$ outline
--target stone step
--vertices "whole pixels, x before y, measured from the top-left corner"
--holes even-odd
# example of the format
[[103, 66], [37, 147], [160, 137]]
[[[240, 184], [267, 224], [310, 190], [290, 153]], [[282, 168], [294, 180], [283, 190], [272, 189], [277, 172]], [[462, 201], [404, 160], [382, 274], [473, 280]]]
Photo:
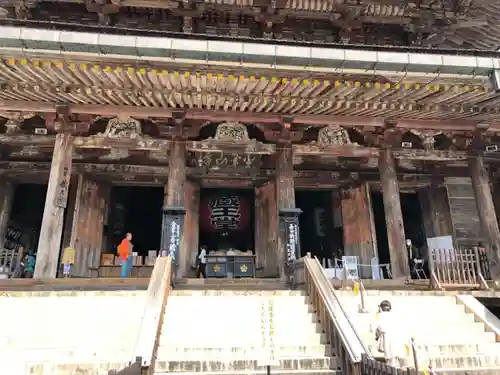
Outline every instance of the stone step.
[[[233, 336], [237, 333], [238, 335], [253, 336], [261, 336], [261, 321], [256, 321], [252, 323], [243, 320], [231, 324], [227, 322], [223, 325], [213, 323], [213, 326], [207, 324], [203, 326], [203, 334], [206, 335], [216, 334], [220, 336], [228, 335]], [[312, 322], [312, 317], [306, 314], [304, 318], [299, 318], [295, 320], [296, 324], [293, 322], [283, 322], [278, 318], [274, 319], [273, 327], [276, 336], [285, 335], [297, 335], [301, 336], [307, 333], [323, 333], [322, 326], [318, 323]], [[184, 326], [177, 324], [172, 320], [170, 323], [164, 325], [161, 331], [162, 335], [167, 335], [173, 339], [181, 336], [186, 336], [186, 332], [190, 331], [195, 332], [197, 328], [193, 326], [191, 330], [187, 330]]]
[[[185, 336], [177, 336], [173, 338], [167, 334], [162, 334], [160, 341], [161, 344], [168, 343], [174, 343], [180, 346], [189, 346], [194, 344], [198, 347], [214, 347], [225, 346], [224, 343], [229, 344], [232, 346], [258, 346], [262, 341], [262, 334], [259, 332], [255, 332], [253, 336], [238, 335], [230, 334], [232, 333], [213, 335], [206, 335], [200, 336], [198, 331], [193, 331], [192, 334], [185, 334]], [[274, 336], [274, 345], [315, 345], [325, 343], [325, 335], [321, 333], [313, 333], [295, 334], [291, 332], [288, 334], [280, 334]]]
[[[221, 373], [239, 371], [247, 373], [262, 369], [258, 360], [219, 361], [163, 361], [157, 360], [155, 366], [155, 372], [160, 373], [164, 372], [171, 373], [179, 372], [206, 373], [204, 372]], [[273, 371], [302, 371], [307, 370], [311, 371], [335, 369], [336, 365], [336, 360], [328, 357], [317, 357], [313, 358], [306, 358], [284, 359], [279, 359], [279, 365], [273, 367]]]
[[285, 282], [284, 282], [279, 279], [265, 279], [261, 278], [255, 279], [251, 278], [225, 279], [200, 279], [191, 278], [187, 279], [181, 279], [176, 282], [176, 290], [180, 289], [184, 290], [189, 289], [213, 289], [232, 290], [236, 289], [255, 290], [285, 290], [289, 289]]
[[[452, 325], [461, 324], [458, 326], [468, 325], [476, 323], [473, 314], [467, 314], [458, 312], [460, 313], [451, 313], [447, 318], [444, 316], [438, 316], [428, 319], [425, 326], [433, 326]], [[353, 314], [350, 319], [350, 321], [363, 328], [373, 327], [374, 330], [378, 324], [377, 317], [373, 314]], [[394, 318], [400, 322], [400, 325], [404, 325], [407, 322], [417, 322], [422, 321], [416, 319], [422, 319], [422, 316], [401, 314], [394, 314]], [[417, 324], [414, 323], [415, 329], [419, 329], [424, 324]]]
[[[449, 339], [458, 340], [457, 343], [466, 342], [470, 342], [470, 337], [485, 337], [485, 334], [490, 334], [494, 336], [494, 332], [486, 332], [482, 324], [472, 323], [469, 325], [463, 326], [462, 329], [454, 329], [450, 326], [434, 327], [436, 326], [416, 328], [410, 327], [409, 328], [401, 327], [398, 331], [398, 335], [401, 337], [407, 336], [409, 338], [413, 338], [419, 342], [424, 342], [428, 343], [428, 340], [433, 339], [447, 339], [442, 343], [453, 343]], [[375, 330], [363, 329], [357, 329], [359, 334], [364, 338], [374, 338]], [[465, 339], [465, 341], [461, 341], [461, 337]]]
[[[414, 337], [417, 342], [426, 342], [427, 345], [438, 345], [442, 346], [455, 345], [472, 345], [480, 343], [481, 344], [492, 344], [496, 342], [495, 334], [488, 332], [483, 332], [482, 334], [472, 335], [464, 335], [459, 332], [451, 336], [442, 335], [441, 333], [437, 333], [437, 335], [426, 333], [421, 336]], [[375, 348], [377, 345], [373, 334], [360, 334], [362, 341], [369, 347]], [[411, 338], [408, 334], [408, 344]]]
[[477, 344], [460, 344], [438, 345], [421, 345], [417, 344], [415, 345], [418, 357], [420, 355], [427, 356], [465, 355], [488, 354], [495, 354], [495, 355], [500, 353], [500, 343], [479, 343]]
[[86, 347], [75, 348], [66, 348], [62, 347], [52, 348], [46, 348], [42, 347], [38, 348], [21, 349], [9, 348], [2, 349], [2, 354], [0, 358], [5, 358], [9, 359], [16, 358], [20, 360], [26, 360], [30, 362], [45, 362], [49, 361], [55, 363], [74, 364], [96, 362], [107, 362], [111, 361], [128, 362], [133, 356], [133, 346], [123, 347], [113, 346], [99, 349]]
[[[220, 359], [220, 360], [229, 358], [233, 360], [250, 359], [259, 358], [262, 354], [261, 346], [204, 348], [202, 347], [179, 347], [179, 345], [160, 346], [158, 352], [158, 358], [162, 360], [173, 358], [177, 360], [196, 359], [201, 360], [208, 359], [215, 360]], [[319, 345], [301, 346], [275, 346], [275, 354], [277, 358], [290, 357], [316, 357], [331, 356], [332, 350], [330, 345], [317, 344]]]
[[182, 296], [196, 297], [203, 296], [247, 296], [270, 297], [274, 296], [279, 297], [300, 296], [304, 297], [308, 294], [303, 290], [283, 290], [277, 289], [265, 290], [261, 290], [233, 289], [190, 289], [176, 288], [168, 295], [177, 297]]
[[[339, 370], [333, 370], [329, 369], [323, 370], [284, 370], [272, 368], [271, 373], [278, 375], [342, 375], [342, 372]], [[242, 371], [232, 371], [222, 372], [218, 371], [212, 372], [203, 372], [204, 375], [263, 375], [267, 375], [267, 368], [259, 368], [261, 369], [250, 371], [246, 370]], [[199, 375], [199, 372], [182, 372], [183, 375]], [[155, 371], [154, 375], [170, 375], [171, 373]], [[483, 375], [491, 375], [489, 374], [480, 374]], [[458, 375], [464, 375], [463, 374], [456, 374]], [[496, 374], [490, 374], [493, 375], [498, 375]]]
[[432, 368], [468, 368], [491, 367], [500, 367], [500, 353], [497, 353], [497, 355], [490, 355], [450, 356], [445, 356], [421, 358], [418, 357], [419, 367], [432, 366]]
[[1, 360], [0, 365], [0, 373], [8, 375], [24, 375], [28, 374], [33, 375], [69, 375], [80, 374], [107, 375], [117, 373], [127, 375], [126, 370], [131, 369], [133, 365], [130, 365], [129, 362], [115, 362], [105, 361], [90, 363], [66, 364], [56, 363], [49, 361], [38, 362], [34, 361], [23, 361], [9, 362]]
[[[486, 367], [482, 368], [456, 368], [452, 369], [448, 368], [436, 369], [432, 369], [435, 374], [458, 375], [464, 375], [465, 373], [468, 375], [500, 375], [500, 367]], [[421, 370], [420, 373], [424, 373]]]

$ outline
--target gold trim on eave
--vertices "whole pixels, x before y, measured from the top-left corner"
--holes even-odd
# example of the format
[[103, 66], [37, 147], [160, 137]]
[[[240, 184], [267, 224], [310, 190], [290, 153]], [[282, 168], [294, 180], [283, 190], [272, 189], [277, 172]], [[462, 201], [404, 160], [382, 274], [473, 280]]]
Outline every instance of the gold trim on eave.
[[[382, 90], [418, 90], [435, 91], [474, 92], [472, 91], [488, 92], [493, 91], [493, 88], [479, 85], [457, 84], [407, 83], [395, 83], [374, 81], [369, 79], [361, 80], [321, 80], [309, 78], [294, 78], [279, 76], [261, 76], [238, 74], [238, 80], [261, 81], [267, 80], [272, 83], [286, 85], [299, 86], [297, 85], [332, 86], [339, 89], [356, 89], [360, 88]], [[113, 64], [91, 64], [91, 70], [98, 75], [102, 72], [109, 73], [111, 72], [118, 73], [126, 72], [126, 74], [139, 76], [146, 74], [154, 76], [163, 76], [171, 74], [175, 77], [182, 77], [185, 79], [198, 79], [203, 74], [199, 71], [173, 70], [167, 70], [150, 67], [140, 67], [127, 65]], [[87, 71], [89, 63], [81, 63], [69, 62], [58, 60], [43, 60], [35, 59], [33, 60], [8, 58], [4, 58], [3, 62], [10, 66], [29, 66], [40, 69], [53, 68], [57, 68], [61, 70], [67, 69], [70, 73], [74, 73], [79, 70], [83, 72]], [[222, 80], [226, 79], [232, 81], [236, 78], [234, 73], [224, 74], [216, 71], [212, 72], [204, 71], [204, 75], [209, 79]]]

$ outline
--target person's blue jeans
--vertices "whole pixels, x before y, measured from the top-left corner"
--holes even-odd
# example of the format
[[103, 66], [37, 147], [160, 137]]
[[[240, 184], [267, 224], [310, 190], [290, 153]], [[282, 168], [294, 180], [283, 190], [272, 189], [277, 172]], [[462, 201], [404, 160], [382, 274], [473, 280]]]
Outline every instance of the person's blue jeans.
[[122, 260], [121, 273], [121, 277], [124, 278], [128, 277], [129, 276], [132, 269], [132, 256], [128, 256], [126, 260]]

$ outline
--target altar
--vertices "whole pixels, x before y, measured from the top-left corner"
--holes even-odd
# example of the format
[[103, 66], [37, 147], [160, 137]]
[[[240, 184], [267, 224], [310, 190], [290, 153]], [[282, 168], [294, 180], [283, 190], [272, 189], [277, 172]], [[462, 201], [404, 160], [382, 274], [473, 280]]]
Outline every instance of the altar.
[[232, 251], [224, 252], [212, 252], [206, 256], [207, 265], [206, 268], [206, 272], [207, 278], [255, 278], [256, 274], [256, 265], [255, 256], [251, 251], [247, 252], [242, 252]]

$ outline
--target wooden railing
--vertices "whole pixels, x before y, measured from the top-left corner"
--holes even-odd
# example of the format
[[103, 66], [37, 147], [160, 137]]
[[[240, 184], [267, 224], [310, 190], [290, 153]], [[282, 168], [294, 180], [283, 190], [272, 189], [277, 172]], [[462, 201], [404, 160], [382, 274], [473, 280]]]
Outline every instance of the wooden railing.
[[[371, 357], [369, 352], [364, 345], [360, 337], [343, 308], [335, 293], [333, 287], [324, 273], [322, 267], [317, 258], [304, 257], [298, 262], [296, 270], [297, 277], [294, 277], [297, 284], [304, 282], [323, 329], [325, 331], [328, 343], [331, 345], [341, 369], [344, 375], [361, 375], [361, 368], [362, 356]], [[301, 262], [304, 266], [301, 270], [300, 266]]]
[[170, 288], [172, 272], [172, 263], [170, 257], [159, 257], [156, 261], [148, 286], [144, 311], [140, 326], [136, 343], [134, 349], [134, 358], [141, 360], [141, 365], [147, 374], [153, 374], [161, 333]]
[[445, 289], [451, 287], [459, 287], [488, 289], [488, 285], [486, 282], [482, 273], [480, 256], [477, 248], [471, 249], [435, 249], [429, 252], [429, 260], [430, 282], [432, 288], [437, 289]]

